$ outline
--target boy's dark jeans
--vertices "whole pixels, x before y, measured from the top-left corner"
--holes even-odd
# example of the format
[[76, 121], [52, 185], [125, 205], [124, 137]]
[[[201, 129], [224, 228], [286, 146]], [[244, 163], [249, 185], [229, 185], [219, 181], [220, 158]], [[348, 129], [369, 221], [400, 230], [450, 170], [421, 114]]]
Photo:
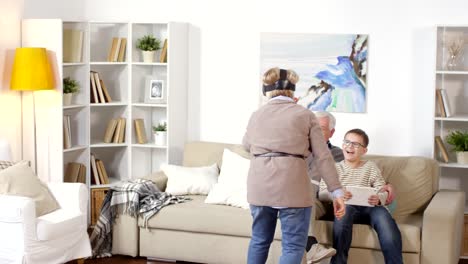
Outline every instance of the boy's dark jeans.
[[346, 205], [346, 215], [340, 220], [335, 219], [333, 226], [333, 247], [337, 250], [337, 254], [332, 258], [330, 263], [335, 264], [347, 263], [348, 252], [351, 244], [353, 223], [362, 224], [369, 224], [377, 233], [386, 264], [402, 264], [402, 247], [401, 234], [396, 223], [386, 208], [381, 206], [371, 207], [362, 206]]

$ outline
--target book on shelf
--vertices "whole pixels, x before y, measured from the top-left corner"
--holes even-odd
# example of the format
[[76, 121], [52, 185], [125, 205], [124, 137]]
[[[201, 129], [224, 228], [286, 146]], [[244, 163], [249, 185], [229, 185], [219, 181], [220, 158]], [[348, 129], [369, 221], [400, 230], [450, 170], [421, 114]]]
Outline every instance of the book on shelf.
[[94, 183], [97, 185], [99, 185], [101, 184], [97, 168], [96, 162], [96, 158], [94, 154], [92, 152], [91, 155], [91, 160], [90, 158], [91, 165], [92, 179], [94, 179]]
[[96, 159], [96, 166], [98, 173], [99, 179], [101, 183], [102, 184], [106, 184], [106, 182], [103, 176], [103, 174], [102, 170], [101, 165], [100, 166], [101, 161], [100, 159]]
[[451, 117], [452, 115], [451, 109], [450, 107], [447, 93], [445, 89], [440, 89], [442, 99], [446, 116], [447, 117]]
[[120, 62], [124, 62], [125, 60], [125, 54], [126, 50], [127, 38], [121, 38], [117, 61]]
[[108, 123], [105, 133], [104, 138], [104, 143], [111, 143], [113, 138], [114, 133], [115, 133], [118, 121], [117, 119], [111, 119]]
[[104, 94], [105, 100], [107, 102], [112, 102], [112, 99], [107, 89], [102, 80], [101, 78], [99, 81]]
[[119, 136], [121, 131], [122, 123], [122, 119], [120, 118], [117, 119], [117, 124], [114, 135], [113, 134], [113, 138], [112, 143], [119, 143]]
[[97, 88], [95, 81], [94, 75], [94, 71], [91, 71], [90, 74], [90, 81], [91, 85], [90, 86], [91, 90], [91, 94], [90, 99], [91, 97], [91, 103], [99, 103], [99, 99], [98, 95]]
[[109, 184], [110, 183], [109, 178], [104, 165], [103, 161], [98, 159], [97, 161], [96, 159], [98, 170], [98, 171], [100, 174], [100, 176], [101, 182], [105, 184]]
[[123, 124], [120, 126], [119, 136], [118, 139], [118, 143], [124, 143], [125, 141], [125, 133], [126, 123], [126, 119], [124, 118], [120, 118], [120, 122]]
[[449, 157], [447, 149], [446, 149], [441, 137], [439, 136], [435, 136], [435, 138], [436, 144], [441, 154], [441, 156], [444, 162], [449, 162]]
[[78, 182], [85, 184], [86, 184], [86, 166], [83, 164], [81, 164], [79, 172], [79, 175], [77, 181]]
[[96, 86], [96, 89], [98, 94], [98, 98], [100, 103], [106, 103], [106, 102], [100, 80], [98, 72], [93, 72], [95, 82]]
[[166, 39], [165, 38], [162, 50], [160, 54], [160, 63], [168, 62], [167, 61], [167, 54], [168, 44], [168, 40]]
[[437, 89], [436, 92], [436, 98], [437, 104], [439, 111], [441, 117], [447, 117], [445, 110], [441, 93], [440, 89]]
[[77, 63], [82, 62], [82, 58], [83, 40], [84, 32], [80, 30], [70, 29], [64, 29], [63, 34], [63, 62], [68, 63]]
[[147, 139], [145, 131], [144, 120], [142, 119], [135, 119], [134, 122], [136, 137], [138, 145], [139, 144], [143, 144], [147, 143]]
[[69, 182], [73, 183], [74, 182], [78, 182], [79, 180], [80, 173], [80, 169], [82, 165], [81, 163], [73, 162], [69, 162], [67, 165], [64, 176], [64, 182]]
[[110, 62], [114, 62], [118, 56], [120, 45], [120, 38], [116, 37], [113, 37], [112, 40], [111, 47], [108, 54], [107, 61]]
[[70, 116], [71, 115], [64, 115], [63, 118], [63, 147], [64, 149], [68, 149], [72, 147], [71, 133]]

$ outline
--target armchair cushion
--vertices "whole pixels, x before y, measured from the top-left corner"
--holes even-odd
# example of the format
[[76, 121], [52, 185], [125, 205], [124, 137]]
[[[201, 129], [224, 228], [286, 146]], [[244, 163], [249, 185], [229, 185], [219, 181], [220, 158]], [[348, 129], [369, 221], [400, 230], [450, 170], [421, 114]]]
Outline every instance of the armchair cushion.
[[37, 218], [37, 238], [40, 240], [50, 240], [62, 238], [64, 233], [65, 234], [73, 233], [78, 227], [86, 225], [86, 221], [85, 216], [80, 211], [76, 210], [58, 209], [51, 213], [42, 216]]
[[27, 162], [23, 161], [5, 169], [0, 171], [0, 194], [30, 197], [35, 201], [36, 215], [41, 216], [60, 208], [58, 203], [53, 196], [46, 185], [42, 183], [29, 166]]

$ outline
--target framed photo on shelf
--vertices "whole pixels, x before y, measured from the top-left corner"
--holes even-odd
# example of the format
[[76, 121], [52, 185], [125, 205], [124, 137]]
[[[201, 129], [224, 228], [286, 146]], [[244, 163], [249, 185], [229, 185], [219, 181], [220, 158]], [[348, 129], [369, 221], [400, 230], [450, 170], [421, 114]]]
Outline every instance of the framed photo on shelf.
[[147, 76], [145, 84], [146, 83], [144, 99], [145, 103], [158, 103], [156, 104], [166, 103], [166, 89], [165, 84], [163, 80], [159, 80], [152, 77], [148, 77]]

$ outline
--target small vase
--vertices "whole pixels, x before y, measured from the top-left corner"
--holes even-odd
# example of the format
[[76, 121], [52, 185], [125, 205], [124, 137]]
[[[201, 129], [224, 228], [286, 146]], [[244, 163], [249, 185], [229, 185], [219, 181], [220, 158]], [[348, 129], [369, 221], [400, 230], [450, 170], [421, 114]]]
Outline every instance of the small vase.
[[447, 70], [456, 70], [458, 67], [458, 57], [454, 55], [450, 55], [449, 60], [448, 58], [446, 66]]
[[153, 134], [154, 136], [154, 141], [156, 145], [161, 146], [165, 146], [167, 141], [167, 131], [157, 131]]
[[73, 93], [67, 93], [63, 94], [63, 106], [67, 106], [71, 105]]
[[457, 163], [462, 164], [468, 164], [468, 151], [459, 151], [461, 152], [456, 152], [457, 162]]
[[143, 62], [148, 63], [152, 63], [154, 61], [154, 57], [155, 51], [142, 51], [143, 61]]

